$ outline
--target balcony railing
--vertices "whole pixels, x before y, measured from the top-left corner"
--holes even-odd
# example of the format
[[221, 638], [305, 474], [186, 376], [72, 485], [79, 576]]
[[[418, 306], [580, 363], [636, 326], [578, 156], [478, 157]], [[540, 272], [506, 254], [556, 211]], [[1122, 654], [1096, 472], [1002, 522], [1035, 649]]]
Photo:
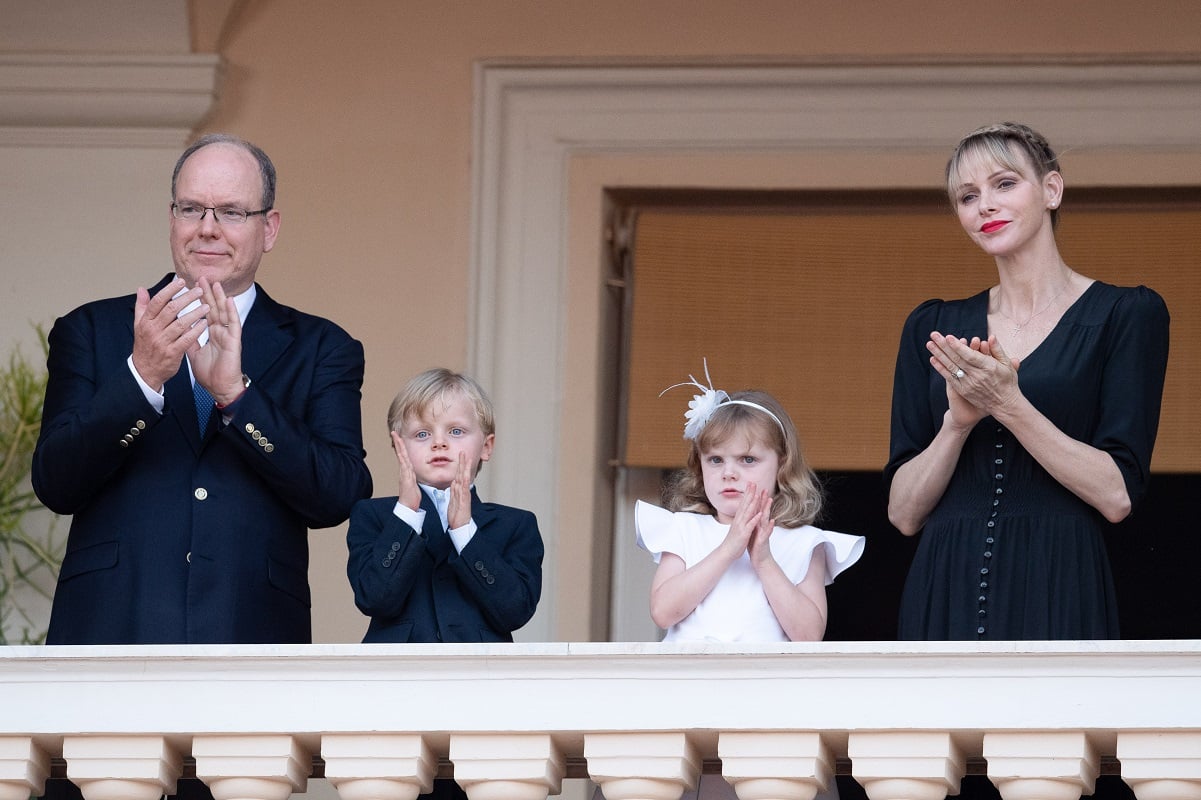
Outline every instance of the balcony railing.
[[1168, 642], [968, 643], [827, 643], [772, 645], [557, 644], [72, 647], [0, 647], [0, 800], [27, 800], [55, 769], [80, 786], [87, 800], [155, 800], [193, 770], [219, 800], [283, 800], [321, 773], [345, 800], [405, 800], [428, 788], [438, 771], [452, 772], [472, 800], [538, 800], [559, 792], [565, 777], [590, 777], [610, 800], [677, 797], [707, 769], [720, 771], [744, 799], [812, 798], [842, 764], [874, 800], [936, 800], [956, 791], [969, 763], [983, 768], [1005, 800], [1070, 800], [1091, 792], [1102, 766], [1119, 772], [1141, 800], [1201, 799], [1201, 641]]

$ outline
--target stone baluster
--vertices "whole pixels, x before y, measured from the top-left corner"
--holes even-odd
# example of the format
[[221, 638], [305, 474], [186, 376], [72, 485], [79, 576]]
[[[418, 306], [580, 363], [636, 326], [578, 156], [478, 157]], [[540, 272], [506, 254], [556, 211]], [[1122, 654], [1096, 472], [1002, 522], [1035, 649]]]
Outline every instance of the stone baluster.
[[600, 785], [606, 800], [678, 800], [686, 789], [695, 789], [702, 769], [702, 758], [697, 749], [683, 732], [657, 733], [587, 733], [584, 738], [584, 751], [591, 779]]
[[1077, 731], [1029, 731], [1025, 732], [991, 732], [984, 735], [983, 754], [988, 763], [988, 775], [1004, 800], [1078, 800], [1083, 795], [1093, 794], [1100, 763], [1098, 751], [1085, 733]]
[[471, 800], [545, 800], [549, 794], [559, 794], [566, 769], [566, 758], [548, 734], [451, 734], [449, 756], [454, 765], [455, 779]]
[[192, 753], [196, 763], [196, 775], [209, 786], [215, 800], [286, 800], [292, 793], [305, 791], [312, 766], [312, 757], [293, 736], [285, 735], [249, 734], [245, 735], [199, 735], [193, 738]]
[[1122, 766], [1122, 777], [1133, 790], [1139, 800], [1201, 800], [1201, 731], [1186, 731], [1136, 732], [1119, 732], [1117, 738], [1117, 756]]
[[46, 779], [50, 772], [50, 756], [28, 736], [2, 736], [0, 740], [0, 800], [25, 800], [43, 794]]
[[813, 800], [817, 793], [829, 787], [834, 777], [834, 757], [820, 735], [815, 732], [764, 732], [724, 732], [719, 735], [718, 750], [726, 780], [734, 786], [740, 800]]
[[78, 786], [85, 800], [156, 800], [165, 794], [173, 794], [182, 769], [182, 756], [161, 735], [88, 735], [84, 736], [66, 736], [63, 740], [63, 755], [67, 765], [67, 777]]
[[852, 762], [852, 772], [871, 800], [943, 800], [947, 794], [958, 794], [960, 782], [966, 771], [966, 758], [962, 749], [948, 732], [889, 731], [885, 732], [851, 732], [848, 738], [848, 754]]
[[421, 793], [431, 791], [438, 766], [436, 757], [423, 737], [417, 734], [325, 734], [321, 741], [321, 752], [325, 767], [325, 777], [337, 790], [343, 800], [413, 800]]

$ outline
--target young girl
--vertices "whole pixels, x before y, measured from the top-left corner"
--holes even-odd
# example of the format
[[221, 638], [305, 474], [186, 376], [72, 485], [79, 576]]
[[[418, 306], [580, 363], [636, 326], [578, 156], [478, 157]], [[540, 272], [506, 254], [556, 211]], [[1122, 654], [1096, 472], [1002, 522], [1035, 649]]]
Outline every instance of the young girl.
[[[692, 443], [687, 467], [675, 475], [663, 494], [668, 510], [640, 501], [635, 506], [638, 545], [652, 554], [658, 564], [651, 591], [651, 615], [656, 624], [667, 630], [664, 641], [817, 641], [824, 636], [827, 614], [825, 586], [862, 556], [864, 537], [824, 531], [811, 525], [823, 505], [820, 484], [803, 458], [794, 424], [781, 405], [767, 393], [752, 391], [728, 393], [712, 388], [706, 365], [707, 388], [691, 377], [686, 384], [701, 390], [689, 404], [684, 434]], [[738, 800], [733, 787], [718, 775], [702, 775], [697, 790], [685, 792], [680, 800]], [[833, 779], [815, 800], [839, 800]]]
[[701, 385], [691, 375], [688, 384], [701, 390], [688, 407], [684, 436], [693, 443], [686, 468], [676, 475], [664, 493], [667, 510], [639, 501], [635, 508], [638, 544], [653, 555], [658, 565], [651, 589], [651, 615], [656, 624], [667, 630], [665, 641], [818, 641], [824, 636], [827, 614], [825, 586], [862, 556], [864, 537], [824, 531], [812, 525], [823, 505], [820, 484], [804, 459], [793, 422], [778, 401], [764, 392], [745, 391], [732, 394]]

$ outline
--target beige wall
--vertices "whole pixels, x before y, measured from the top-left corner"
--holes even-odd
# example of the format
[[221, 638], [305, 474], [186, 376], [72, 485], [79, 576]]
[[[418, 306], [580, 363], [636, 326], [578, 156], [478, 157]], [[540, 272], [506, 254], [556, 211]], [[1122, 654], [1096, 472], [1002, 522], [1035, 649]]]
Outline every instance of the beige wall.
[[[712, 63], [827, 60], [970, 61], [1022, 58], [1177, 59], [1194, 61], [1201, 56], [1201, 4], [1188, 0], [1103, 3], [1093, 0], [984, 6], [953, 0], [884, 3], [874, 0], [831, 2], [720, 0], [594, 2], [590, 0], [511, 1], [298, 0], [194, 1], [188, 5], [193, 51], [219, 53], [227, 64], [220, 99], [200, 130], [230, 130], [263, 145], [277, 163], [283, 224], [277, 248], [265, 260], [259, 278], [276, 299], [337, 320], [365, 343], [368, 363], [363, 409], [368, 458], [379, 494], [393, 493], [394, 472], [382, 423], [389, 398], [407, 376], [432, 364], [467, 367], [471, 189], [473, 64], [482, 59], [642, 62], [666, 59]], [[21, 231], [0, 234], [23, 258], [0, 254], [3, 317], [18, 307], [44, 321], [79, 302], [152, 280], [167, 269], [166, 226], [157, 209], [166, 191], [130, 214], [148, 220], [74, 239], [84, 212], [27, 214]], [[318, 641], [357, 641], [366, 624], [351, 604], [344, 576], [343, 530], [314, 535], [314, 582]], [[1, 210], [22, 206], [9, 179], [19, 176], [23, 186], [64, 170], [87, 170], [77, 157], [51, 151], [38, 154], [46, 164], [25, 166], [0, 152]], [[94, 246], [116, 247], [131, 237], [138, 243], [119, 279], [97, 274], [86, 253]], [[155, 155], [157, 175], [116, 170], [87, 182], [88, 192], [125, 179], [156, 194], [170, 159]], [[41, 240], [62, 230], [69, 239], [41, 269], [31, 270]], [[20, 49], [16, 36], [0, 37], [0, 52]], [[586, 609], [566, 609], [559, 616], [583, 617]], [[505, 420], [501, 419], [497, 447], [503, 452]], [[66, 48], [89, 49], [72, 36]], [[131, 41], [127, 49], [147, 49], [146, 41]]]

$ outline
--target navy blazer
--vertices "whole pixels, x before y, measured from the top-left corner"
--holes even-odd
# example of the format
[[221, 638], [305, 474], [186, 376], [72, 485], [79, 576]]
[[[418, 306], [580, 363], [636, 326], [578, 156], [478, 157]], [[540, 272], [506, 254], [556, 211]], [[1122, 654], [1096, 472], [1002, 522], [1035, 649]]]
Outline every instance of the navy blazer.
[[460, 554], [456, 550], [429, 496], [421, 491], [421, 506], [427, 513], [420, 534], [393, 513], [397, 497], [362, 500], [352, 510], [347, 538], [349, 554], [347, 571], [358, 608], [372, 618], [363, 642], [512, 642], [512, 633], [532, 618], [541, 593], [541, 567], [544, 550], [535, 515], [529, 511], [481, 501], [473, 488], [471, 513], [478, 530]]
[[371, 482], [362, 447], [360, 399], [365, 360], [360, 343], [329, 321], [278, 304], [260, 288], [243, 327], [243, 369], [252, 382], [236, 405], [228, 426], [215, 413], [204, 438], [200, 436], [187, 363], [164, 385], [165, 407], [160, 416], [147, 401], [126, 363], [133, 346], [134, 295], [88, 303], [56, 321], [49, 337], [49, 378], [41, 432], [33, 460], [32, 482], [38, 497], [54, 512], [74, 515], [54, 600], [47, 643], [55, 644], [144, 643], [306, 643], [311, 641], [307, 530], [344, 522], [354, 502], [371, 494]]

